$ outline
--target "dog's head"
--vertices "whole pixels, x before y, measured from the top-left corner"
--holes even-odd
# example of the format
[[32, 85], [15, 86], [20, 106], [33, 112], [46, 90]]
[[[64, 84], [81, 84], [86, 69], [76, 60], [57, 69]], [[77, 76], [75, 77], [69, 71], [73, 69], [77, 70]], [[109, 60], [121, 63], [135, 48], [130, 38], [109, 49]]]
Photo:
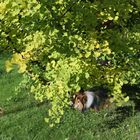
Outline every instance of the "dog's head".
[[85, 109], [85, 105], [87, 101], [87, 97], [84, 92], [80, 92], [76, 93], [74, 98], [73, 103], [74, 108], [80, 111], [84, 111]]

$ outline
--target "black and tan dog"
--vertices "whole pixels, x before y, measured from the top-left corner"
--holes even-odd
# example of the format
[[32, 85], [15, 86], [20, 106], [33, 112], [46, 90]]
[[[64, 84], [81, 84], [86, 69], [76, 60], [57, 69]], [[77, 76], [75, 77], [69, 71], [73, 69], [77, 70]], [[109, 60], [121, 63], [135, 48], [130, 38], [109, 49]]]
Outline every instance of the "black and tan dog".
[[103, 108], [107, 108], [108, 107], [110, 103], [109, 100], [109, 96], [108, 98], [107, 93], [102, 90], [98, 90], [96, 91], [81, 91], [77, 92], [74, 96], [75, 96], [73, 99], [73, 107], [78, 110], [80, 111], [84, 111], [90, 108], [95, 109], [93, 110], [98, 111]]

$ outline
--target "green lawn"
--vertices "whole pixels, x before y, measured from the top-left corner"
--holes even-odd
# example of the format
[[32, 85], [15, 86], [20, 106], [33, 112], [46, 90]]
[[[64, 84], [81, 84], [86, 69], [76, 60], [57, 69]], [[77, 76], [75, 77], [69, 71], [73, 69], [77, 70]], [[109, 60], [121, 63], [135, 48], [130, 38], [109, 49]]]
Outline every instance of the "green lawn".
[[140, 140], [140, 112], [136, 111], [133, 107], [129, 106], [124, 107], [110, 110], [104, 110], [97, 113], [92, 111], [88, 111], [84, 113], [81, 113], [72, 109], [67, 109], [65, 114], [60, 124], [53, 128], [49, 128], [47, 124], [43, 121], [47, 113], [47, 103], [41, 104], [36, 102], [31, 95], [29, 97], [28, 91], [25, 87], [20, 94], [16, 95], [14, 89], [22, 79], [22, 75], [19, 74], [15, 71], [7, 74], [4, 70], [4, 60], [8, 57], [0, 56], [0, 107], [4, 108], [5, 112], [4, 115], [0, 119], [0, 140]]

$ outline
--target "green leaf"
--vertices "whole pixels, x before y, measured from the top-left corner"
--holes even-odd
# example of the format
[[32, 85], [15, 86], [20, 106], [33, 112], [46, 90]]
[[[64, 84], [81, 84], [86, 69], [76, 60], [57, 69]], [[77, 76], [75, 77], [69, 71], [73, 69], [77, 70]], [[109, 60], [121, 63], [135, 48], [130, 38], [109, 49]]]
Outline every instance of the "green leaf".
[[7, 60], [5, 64], [6, 66], [6, 71], [9, 72], [13, 69], [13, 63], [12, 65], [11, 61]]
[[85, 78], [88, 79], [90, 77], [89, 73], [86, 72], [85, 74]]
[[91, 54], [91, 52], [86, 52], [85, 55], [86, 58], [89, 58]]
[[124, 98], [124, 101], [127, 102], [129, 101], [129, 96], [128, 96]]

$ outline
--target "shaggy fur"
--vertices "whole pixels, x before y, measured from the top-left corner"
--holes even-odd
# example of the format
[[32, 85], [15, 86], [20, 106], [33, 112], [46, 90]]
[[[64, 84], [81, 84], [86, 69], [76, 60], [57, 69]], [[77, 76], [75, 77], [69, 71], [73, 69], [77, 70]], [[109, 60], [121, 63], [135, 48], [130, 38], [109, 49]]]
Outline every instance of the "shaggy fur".
[[90, 108], [94, 109], [96, 111], [100, 110], [101, 108], [108, 107], [109, 100], [106, 93], [102, 91], [94, 91], [96, 92], [90, 91], [78, 91], [80, 92], [76, 93], [74, 98], [73, 103], [74, 108], [80, 111], [84, 111]]

